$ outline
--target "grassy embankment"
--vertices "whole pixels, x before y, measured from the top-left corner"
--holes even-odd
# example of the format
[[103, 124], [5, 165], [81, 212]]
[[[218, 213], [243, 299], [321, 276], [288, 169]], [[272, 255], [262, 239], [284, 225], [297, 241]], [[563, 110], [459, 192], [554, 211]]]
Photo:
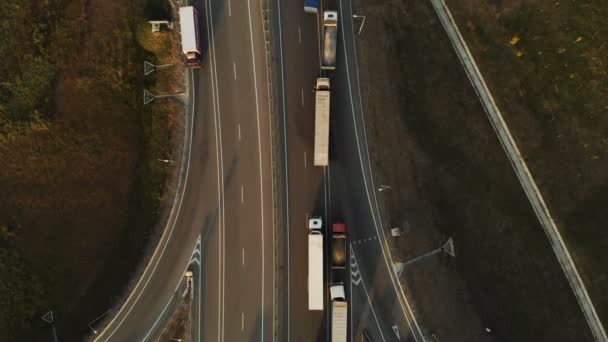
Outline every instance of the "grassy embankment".
[[608, 229], [604, 228], [608, 218], [608, 117], [608, 28], [605, 21], [608, 16], [608, 2], [595, 0], [554, 2], [536, 1], [524, 1], [498, 6], [483, 4], [474, 7], [469, 1], [452, 0], [448, 3], [454, 8], [455, 16], [504, 115], [552, 212], [582, 275], [604, 326], [608, 326], [608, 260], [605, 256], [608, 245]]
[[[454, 237], [457, 259], [431, 259], [406, 269], [405, 279], [424, 327], [442, 341], [479, 341], [489, 339], [508, 341], [588, 341], [591, 336], [581, 311], [525, 196], [429, 2], [412, 2], [396, 0], [362, 4], [368, 18], [362, 39], [363, 75], [373, 152], [381, 181], [392, 186], [384, 194], [389, 226], [410, 223], [411, 229], [398, 247], [404, 259], [435, 247], [448, 236]], [[535, 119], [511, 126], [520, 142], [522, 133], [548, 140], [546, 124], [566, 128], [574, 120], [571, 115], [548, 115], [540, 104], [545, 102], [538, 93], [526, 90], [527, 85], [548, 90], [554, 86], [541, 76], [533, 61], [527, 67], [517, 66], [521, 59], [510, 43], [512, 32], [497, 38], [487, 33], [479, 44], [479, 51], [501, 51], [501, 58], [483, 55], [478, 58], [493, 64], [502, 77], [500, 85], [493, 87], [499, 94], [511, 94], [526, 100], [521, 104], [500, 100], [499, 104], [506, 116], [541, 111]], [[540, 166], [569, 179], [552, 178], [537, 172], [538, 165], [531, 168], [544, 191], [546, 182], [577, 183], [575, 176], [561, 172], [565, 169], [580, 169], [573, 159], [582, 159], [583, 149], [575, 156], [564, 156]], [[599, 124], [590, 128], [570, 137], [569, 143], [580, 146], [603, 131]], [[559, 30], [547, 30], [545, 54], [559, 51], [551, 48], [561, 36]], [[500, 27], [502, 21], [489, 14], [485, 22], [472, 24], [479, 36], [480, 27]], [[563, 203], [584, 199], [576, 186], [561, 194]], [[550, 108], [561, 108], [564, 114], [578, 107], [557, 96]], [[600, 109], [604, 100], [596, 93], [588, 93], [579, 105], [593, 103]], [[534, 159], [551, 154], [551, 147], [538, 145]], [[585, 154], [590, 161], [599, 162], [600, 153]], [[606, 213], [594, 210], [589, 223]], [[583, 63], [576, 68], [586, 69], [594, 65], [588, 61]], [[601, 268], [599, 259], [595, 274], [600, 274], [607, 268]], [[512, 81], [522, 75], [527, 75], [527, 81]], [[582, 247], [593, 252], [595, 242]], [[579, 47], [575, 36], [569, 48]], [[601, 240], [603, 235], [595, 229], [595, 237]], [[492, 328], [492, 334], [485, 334], [484, 327]], [[521, 140], [525, 152], [528, 142]], [[583, 18], [590, 13], [575, 13]], [[519, 18], [521, 23], [534, 18]], [[572, 79], [567, 74], [562, 76], [566, 81]]]
[[[179, 106], [168, 102], [143, 107], [141, 95], [145, 82], [141, 71], [143, 60], [166, 62], [170, 59], [171, 42], [168, 33], [153, 41], [146, 37], [148, 27], [139, 8], [144, 3], [71, 0], [59, 2], [8, 0], [0, 3], [0, 93], [0, 190], [0, 296], [0, 340], [36, 340], [49, 337], [50, 332], [39, 318], [48, 309], [55, 310], [59, 337], [63, 340], [75, 340], [88, 330], [87, 323], [112, 305], [138, 261], [157, 218], [166, 176], [166, 164], [158, 163], [157, 158], [170, 159], [172, 147], [171, 131]], [[152, 78], [146, 86], [156, 83]]]

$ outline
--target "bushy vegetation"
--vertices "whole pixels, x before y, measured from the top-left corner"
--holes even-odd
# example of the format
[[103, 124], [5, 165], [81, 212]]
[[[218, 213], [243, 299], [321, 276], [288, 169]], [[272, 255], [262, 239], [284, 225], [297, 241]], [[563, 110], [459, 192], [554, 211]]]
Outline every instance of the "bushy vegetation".
[[[39, 317], [48, 310], [54, 310], [57, 318], [56, 326], [61, 340], [78, 340], [88, 332], [87, 323], [114, 304], [141, 257], [151, 231], [157, 220], [168, 166], [158, 162], [158, 158], [171, 159], [173, 116], [181, 108], [169, 102], [144, 107], [141, 98], [144, 81], [141, 68], [144, 58], [155, 63], [157, 56], [141, 46], [136, 32], [145, 20], [142, 13], [145, 1], [25, 0], [0, 0], [0, 98], [0, 188], [3, 192], [0, 201], [0, 341], [37, 340], [51, 333]], [[161, 47], [166, 57], [171, 55], [171, 33], [164, 33]]]
[[[39, 277], [34, 274], [28, 264], [20, 253], [15, 247], [15, 242], [17, 234], [14, 228], [10, 228], [5, 225], [0, 225], [0, 280], [0, 308], [0, 332], [21, 331], [31, 326], [33, 317], [40, 311], [40, 306], [45, 303], [43, 286]], [[12, 333], [7, 335], [15, 337]]]
[[38, 118], [47, 114], [52, 102], [52, 88], [59, 66], [65, 62], [64, 55], [57, 52], [58, 48], [70, 50], [74, 48], [64, 39], [59, 47], [53, 37], [65, 31], [64, 23], [60, 21], [62, 9], [56, 2], [42, 1], [35, 2], [31, 1], [7, 0], [0, 3], [0, 55], [3, 59], [0, 65], [0, 118], [2, 126], [6, 126], [9, 120]]

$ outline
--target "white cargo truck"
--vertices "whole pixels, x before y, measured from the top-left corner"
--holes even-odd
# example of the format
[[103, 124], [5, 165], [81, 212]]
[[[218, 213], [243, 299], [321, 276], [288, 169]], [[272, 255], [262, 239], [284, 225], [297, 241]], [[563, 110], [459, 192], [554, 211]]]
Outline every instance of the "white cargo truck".
[[318, 78], [315, 87], [315, 127], [314, 150], [314, 160], [313, 164], [316, 166], [327, 166], [329, 161], [329, 127], [330, 105], [330, 83], [329, 78]]
[[324, 36], [322, 63], [321, 68], [325, 70], [334, 70], [336, 65], [336, 58], [338, 21], [338, 15], [337, 11], [325, 11], [324, 14], [323, 26]]
[[323, 310], [324, 306], [323, 267], [323, 248], [322, 221], [320, 218], [313, 218], [309, 220], [309, 229], [308, 242], [309, 246], [308, 251], [308, 310]]
[[191, 6], [187, 6], [185, 7], [180, 7], [179, 11], [180, 28], [182, 51], [185, 59], [185, 64], [190, 67], [201, 67], [201, 49], [199, 29], [199, 20], [197, 12], [195, 8]]
[[347, 342], [347, 326], [348, 304], [345, 295], [344, 285], [340, 284], [341, 285], [333, 285], [330, 287], [331, 309], [331, 342]]

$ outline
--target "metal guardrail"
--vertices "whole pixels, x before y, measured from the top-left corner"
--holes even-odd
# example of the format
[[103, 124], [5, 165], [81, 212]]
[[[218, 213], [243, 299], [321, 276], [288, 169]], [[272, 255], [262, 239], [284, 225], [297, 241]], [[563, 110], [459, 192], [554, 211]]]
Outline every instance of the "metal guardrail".
[[572, 258], [562, 237], [529, 170], [486, 84], [444, 0], [430, 0], [464, 68], [467, 75], [479, 98], [501, 144], [505, 151], [531, 205], [547, 236], [555, 254], [583, 312], [585, 317], [594, 336], [597, 341], [608, 341], [606, 333]]

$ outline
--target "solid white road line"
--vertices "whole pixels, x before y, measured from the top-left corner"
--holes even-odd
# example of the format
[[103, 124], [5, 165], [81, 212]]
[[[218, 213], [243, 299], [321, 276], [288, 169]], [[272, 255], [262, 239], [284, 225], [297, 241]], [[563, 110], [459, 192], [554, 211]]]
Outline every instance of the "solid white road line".
[[[342, 44], [345, 57], [347, 75], [352, 118], [354, 123], [355, 135], [357, 142], [357, 148], [359, 156], [360, 165], [363, 173], [363, 179], [369, 206], [372, 213], [372, 217], [377, 237], [380, 238], [382, 255], [394, 288], [398, 295], [398, 300], [407, 322], [412, 332], [416, 330], [418, 334], [415, 333], [413, 335], [416, 341], [418, 341], [418, 335], [424, 340], [421, 330], [417, 322], [401, 286], [398, 279], [396, 281], [387, 256], [382, 241], [386, 242], [386, 238], [383, 233], [381, 235], [374, 209], [369, 189], [369, 185], [365, 176], [365, 172], [360, 144], [359, 134], [357, 128], [351, 83], [350, 71], [348, 64], [348, 55], [346, 49], [346, 44]], [[342, 7], [342, 1], [340, 0], [339, 3], [340, 11], [343, 18], [344, 16], [344, 11]], [[412, 318], [413, 323], [416, 328], [412, 327], [412, 323], [408, 318], [406, 312], [406, 308]], [[342, 40], [345, 41], [345, 34], [343, 29], [342, 32]]]
[[[261, 276], [262, 280], [261, 293], [261, 311], [264, 312], [265, 294], [265, 265], [264, 258], [265, 254], [264, 247], [265, 249], [264, 228], [265, 223], [264, 220], [264, 198], [263, 185], [262, 162], [262, 153], [260, 127], [260, 120], [258, 94], [258, 85], [255, 58], [251, 12], [250, 0], [247, 0], [248, 16], [250, 36], [253, 75], [254, 77], [254, 88], [256, 108], [257, 136], [258, 134], [258, 145], [260, 185], [260, 195], [261, 237], [261, 268], [262, 272]], [[261, 341], [264, 341], [264, 314], [261, 314], [260, 327]]]
[[[171, 296], [166, 303], [163, 309], [151, 327], [141, 341], [146, 341], [153, 332], [166, 311], [169, 305], [173, 301], [173, 296]], [[177, 292], [181, 285], [185, 277], [181, 277], [173, 292], [173, 293], [177, 293]], [[200, 241], [200, 235], [199, 235], [192, 253], [194, 256], [197, 246]], [[189, 262], [184, 268], [181, 274], [185, 274], [189, 267], [190, 267], [191, 263]], [[199, 267], [199, 277], [202, 272], [200, 272], [200, 264]], [[200, 305], [199, 307], [199, 315], [200, 313]]]
[[213, 99], [215, 109], [214, 112], [214, 124], [216, 132], [216, 156], [218, 168], [218, 206], [219, 214], [218, 245], [218, 251], [219, 255], [218, 260], [218, 281], [220, 282], [218, 288], [218, 341], [223, 341], [224, 337], [224, 292], [223, 285], [225, 282], [225, 272], [224, 267], [225, 253], [224, 224], [225, 220], [224, 211], [223, 180], [223, 156], [222, 151], [221, 120], [219, 98], [219, 87], [217, 79], [217, 74], [215, 50], [214, 39], [212, 11], [210, 1], [205, 1], [207, 17], [206, 15], [208, 40], [211, 44], [211, 72]]
[[[184, 187], [179, 197], [176, 196], [172, 208], [177, 208], [176, 210], [175, 219], [168, 232], [165, 228], [162, 235], [168, 234], [164, 246], [159, 243], [154, 251], [149, 263], [148, 263], [136, 285], [135, 288], [136, 290], [144, 279], [148, 268], [153, 267], [142, 288], [125, 314], [118, 322], [116, 327], [111, 331], [109, 335], [104, 341], [108, 341], [114, 334], [122, 324], [126, 318], [128, 316], [146, 288], [152, 276], [155, 272], [160, 260], [163, 256], [176, 224], [181, 208], [186, 187], [187, 189], [191, 152], [191, 145], [188, 151], [188, 153], [186, 164], [186, 171], [184, 175]], [[192, 71], [190, 71], [192, 90], [192, 97], [190, 134], [190, 144], [191, 144], [193, 133], [193, 120], [195, 104], [195, 99], [194, 76]], [[120, 313], [127, 307], [123, 306], [115, 317], [110, 321], [109, 326], [118, 318]], [[135, 290], [127, 297], [126, 304], [130, 300], [135, 293]], [[104, 332], [100, 333], [102, 334], [93, 341], [96, 341], [102, 337]], [[158, 253], [160, 253], [156, 259], [153, 257]], [[163, 241], [163, 236], [161, 235], [160, 241]], [[153, 260], [157, 262], [152, 266]], [[177, 202], [177, 207], [174, 206]]]

